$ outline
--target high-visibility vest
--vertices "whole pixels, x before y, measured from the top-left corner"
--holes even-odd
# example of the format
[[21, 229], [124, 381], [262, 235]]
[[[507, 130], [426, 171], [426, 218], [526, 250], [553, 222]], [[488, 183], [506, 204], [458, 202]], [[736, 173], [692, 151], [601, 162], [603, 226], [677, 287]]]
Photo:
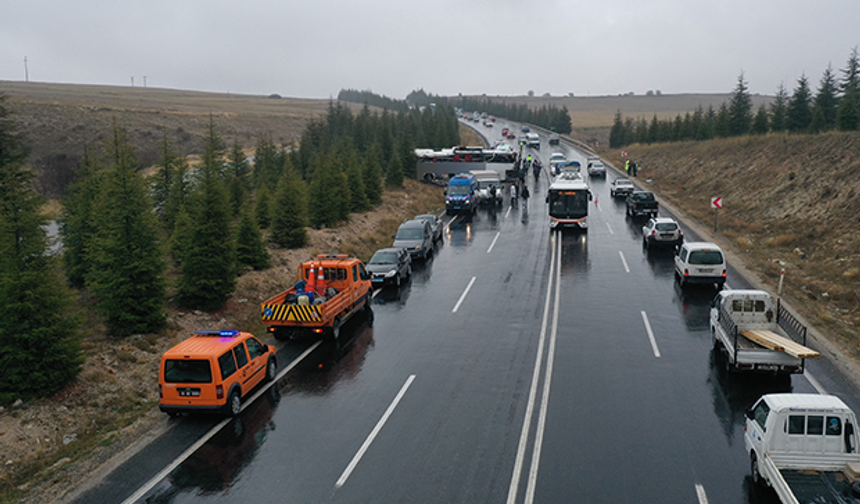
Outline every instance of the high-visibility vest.
[[628, 159], [625, 163], [625, 170], [628, 171], [629, 171], [630, 166], [630, 162]]

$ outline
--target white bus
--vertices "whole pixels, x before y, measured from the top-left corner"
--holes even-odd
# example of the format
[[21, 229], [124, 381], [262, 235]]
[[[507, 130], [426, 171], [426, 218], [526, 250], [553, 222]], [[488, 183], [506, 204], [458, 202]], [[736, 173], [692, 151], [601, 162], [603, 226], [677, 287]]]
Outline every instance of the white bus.
[[588, 203], [593, 199], [588, 185], [578, 170], [562, 170], [560, 174], [554, 179], [549, 188], [546, 198], [550, 220], [550, 228], [555, 229], [565, 227], [570, 227], [583, 230], [587, 229]]

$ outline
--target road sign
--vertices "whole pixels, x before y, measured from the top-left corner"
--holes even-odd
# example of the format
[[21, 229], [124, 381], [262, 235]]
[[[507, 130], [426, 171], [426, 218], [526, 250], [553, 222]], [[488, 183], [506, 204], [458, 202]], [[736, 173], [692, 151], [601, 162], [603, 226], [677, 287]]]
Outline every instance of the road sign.
[[722, 208], [722, 197], [713, 197], [715, 198], [711, 198], [710, 203], [711, 201], [711, 208], [720, 209]]
[[622, 157], [626, 157], [627, 155], [627, 151], [622, 151], [622, 154], [621, 152]]

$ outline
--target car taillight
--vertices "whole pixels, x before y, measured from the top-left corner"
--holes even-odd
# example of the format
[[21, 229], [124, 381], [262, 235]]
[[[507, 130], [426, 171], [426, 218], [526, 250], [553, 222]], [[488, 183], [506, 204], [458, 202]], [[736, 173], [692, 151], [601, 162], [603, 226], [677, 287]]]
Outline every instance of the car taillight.
[[688, 269], [685, 268], [684, 271], [684, 277], [689, 276], [689, 272]]
[[656, 230], [652, 230], [651, 232], [651, 236], [656, 236]]
[[163, 395], [163, 387], [160, 383], [158, 387], [159, 389], [159, 397], [161, 398], [165, 397]]
[[727, 276], [727, 272], [725, 268], [722, 273], [722, 277], [725, 278]]
[[681, 229], [676, 230], [678, 231], [678, 235], [680, 236], [684, 234], [683, 233]]
[[223, 385], [216, 385], [216, 398], [220, 400], [224, 398], [224, 392]]

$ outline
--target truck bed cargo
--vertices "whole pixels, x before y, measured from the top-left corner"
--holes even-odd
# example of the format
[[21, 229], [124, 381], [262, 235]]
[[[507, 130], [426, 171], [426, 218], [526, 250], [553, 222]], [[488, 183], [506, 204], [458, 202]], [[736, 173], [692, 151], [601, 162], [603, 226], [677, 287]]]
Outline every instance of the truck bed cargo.
[[796, 358], [820, 358], [820, 353], [770, 331], [766, 330], [742, 330], [740, 333], [748, 339], [764, 347], [774, 350], [786, 353]]

